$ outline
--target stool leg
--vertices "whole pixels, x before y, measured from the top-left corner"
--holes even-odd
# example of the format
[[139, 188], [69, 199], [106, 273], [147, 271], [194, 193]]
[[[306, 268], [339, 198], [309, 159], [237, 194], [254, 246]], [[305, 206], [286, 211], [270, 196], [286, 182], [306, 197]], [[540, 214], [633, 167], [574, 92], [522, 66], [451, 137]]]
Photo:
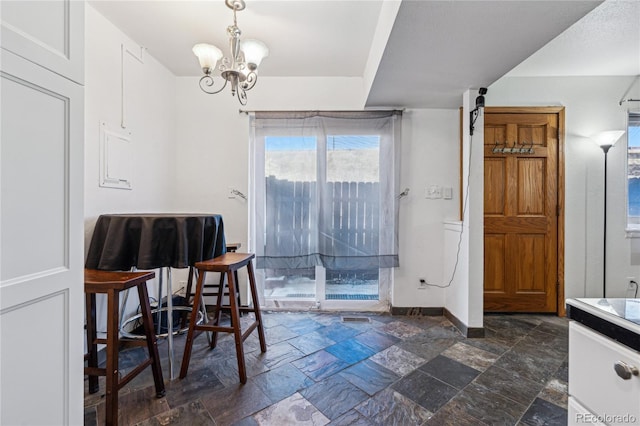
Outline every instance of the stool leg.
[[260, 308], [259, 300], [257, 292], [257, 288], [255, 280], [255, 276], [252, 262], [251, 259], [248, 263], [247, 268], [249, 281], [254, 313], [258, 324], [258, 332], [260, 343], [261, 350], [263, 353], [267, 351], [266, 340], [263, 325]]
[[[194, 272], [194, 268], [195, 267], [191, 266], [189, 268], [187, 285], [185, 293], [186, 303], [188, 306], [190, 303], [191, 293], [193, 281]], [[183, 315], [182, 317], [181, 324], [180, 328], [183, 329], [186, 325], [187, 316]]]
[[[96, 293], [85, 293], [86, 305], [86, 331], [87, 337], [88, 367], [93, 368], [98, 368], [98, 356], [96, 338], [97, 338], [96, 331]], [[98, 392], [99, 388], [99, 377], [96, 375], [89, 375], [88, 378], [89, 385], [88, 390], [90, 394]]]
[[107, 308], [107, 324], [106, 363], [106, 395], [105, 399], [106, 411], [106, 424], [115, 426], [118, 422], [118, 402], [119, 380], [118, 360], [119, 328], [119, 292], [109, 288], [107, 295], [108, 299]]
[[[222, 307], [224, 295], [225, 280], [224, 279], [225, 274], [221, 272], [220, 279], [220, 283], [218, 293], [218, 297], [216, 301], [215, 316], [214, 315], [213, 325], [219, 327], [222, 313]], [[212, 338], [210, 343], [210, 347], [215, 348], [217, 344], [218, 332], [214, 331], [212, 333]], [[233, 317], [231, 317], [231, 323], [233, 326]]]
[[202, 296], [204, 281], [206, 275], [205, 271], [200, 271], [196, 286], [196, 292], [192, 308], [184, 351], [180, 373], [179, 377], [182, 379], [186, 377], [190, 360], [193, 343], [194, 335], [197, 319], [197, 314]]
[[[239, 285], [238, 272], [236, 269], [234, 272], [234, 277], [236, 285], [236, 287]], [[241, 307], [240, 292], [238, 288], [237, 290], [237, 298], [238, 306]], [[242, 311], [240, 311], [240, 316], [242, 316]]]
[[233, 275], [233, 271], [229, 270], [227, 273], [228, 278], [229, 298], [231, 312], [232, 326], [234, 331], [234, 335], [240, 382], [244, 384], [247, 382], [247, 376], [244, 355], [242, 334], [239, 313], [239, 309], [236, 294], [236, 285]]
[[149, 356], [152, 360], [151, 366], [156, 390], [156, 397], [160, 398], [165, 395], [165, 389], [157, 346], [157, 341], [153, 324], [153, 320], [149, 303], [148, 293], [146, 283], [138, 284], [138, 291], [143, 322], [145, 333], [148, 352]]

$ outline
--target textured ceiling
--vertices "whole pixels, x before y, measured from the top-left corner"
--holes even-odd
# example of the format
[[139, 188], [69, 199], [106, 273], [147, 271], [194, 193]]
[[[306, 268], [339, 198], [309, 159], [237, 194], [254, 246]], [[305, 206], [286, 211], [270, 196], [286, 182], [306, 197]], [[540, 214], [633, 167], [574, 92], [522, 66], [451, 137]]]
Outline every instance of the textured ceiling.
[[487, 87], [597, 6], [599, 1], [566, 1], [411, 1], [402, 3], [367, 101], [367, 107], [388, 106], [452, 108], [460, 105], [462, 93], [469, 88]]

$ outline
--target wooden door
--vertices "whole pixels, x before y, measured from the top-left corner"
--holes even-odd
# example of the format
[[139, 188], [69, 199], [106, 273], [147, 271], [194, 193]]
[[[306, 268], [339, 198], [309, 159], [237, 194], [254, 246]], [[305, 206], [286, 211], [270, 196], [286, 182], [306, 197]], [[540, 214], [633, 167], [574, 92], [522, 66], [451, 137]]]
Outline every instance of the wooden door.
[[83, 78], [84, 2], [67, 0], [52, 2], [1, 1], [2, 33], [0, 59], [1, 121], [0, 158], [0, 425], [77, 425], [83, 422], [83, 344], [84, 340], [83, 253], [83, 161]]
[[513, 312], [558, 312], [558, 290], [560, 281], [559, 256], [559, 219], [561, 207], [559, 199], [560, 169], [559, 159], [563, 111], [559, 108], [502, 108], [485, 110], [484, 149], [484, 311]]

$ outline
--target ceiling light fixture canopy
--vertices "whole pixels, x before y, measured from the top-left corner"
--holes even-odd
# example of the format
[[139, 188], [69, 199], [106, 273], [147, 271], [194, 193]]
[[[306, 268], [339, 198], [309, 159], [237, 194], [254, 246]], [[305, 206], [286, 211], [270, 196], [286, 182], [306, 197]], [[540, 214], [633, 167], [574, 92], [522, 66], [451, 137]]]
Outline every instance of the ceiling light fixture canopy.
[[[257, 71], [262, 59], [268, 55], [269, 51], [265, 44], [260, 41], [251, 39], [240, 40], [241, 31], [237, 25], [236, 12], [244, 10], [246, 6], [244, 0], [225, 0], [225, 4], [233, 11], [233, 24], [227, 27], [227, 34], [229, 38], [230, 56], [225, 58], [220, 49], [210, 44], [202, 43], [193, 46], [193, 53], [197, 56], [204, 75], [199, 81], [200, 89], [209, 94], [220, 93], [230, 83], [232, 96], [237, 96], [240, 103], [246, 106], [247, 99], [246, 92], [254, 87], [257, 81]], [[217, 90], [211, 89], [215, 82], [212, 74], [219, 60], [220, 62], [218, 69], [224, 82], [221, 88]]]

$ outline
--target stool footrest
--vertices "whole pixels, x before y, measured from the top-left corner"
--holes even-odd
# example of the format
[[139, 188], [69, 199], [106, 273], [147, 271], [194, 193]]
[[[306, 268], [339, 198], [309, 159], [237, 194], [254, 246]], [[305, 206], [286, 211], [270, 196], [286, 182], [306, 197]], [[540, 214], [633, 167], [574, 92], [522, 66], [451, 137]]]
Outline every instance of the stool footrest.
[[260, 324], [256, 321], [253, 322], [253, 323], [248, 326], [246, 330], [242, 335], [242, 341], [244, 342], [247, 338], [259, 325]]
[[153, 363], [153, 359], [148, 358], [127, 374], [119, 380], [117, 386], [119, 390], [128, 383], [147, 367]]
[[219, 326], [204, 324], [200, 325], [195, 325], [194, 330], [202, 331], [219, 332], [232, 333], [234, 332], [234, 328], [230, 326]]
[[[239, 306], [238, 308], [239, 312], [245, 313], [256, 312], [255, 308], [254, 308], [247, 306]], [[222, 310], [226, 310], [229, 311], [232, 307], [229, 305], [223, 305], [219, 308]], [[214, 313], [216, 311], [217, 307], [214, 306], [213, 309]]]
[[92, 367], [85, 367], [84, 369], [84, 373], [85, 375], [98, 376], [106, 376], [106, 368]]

